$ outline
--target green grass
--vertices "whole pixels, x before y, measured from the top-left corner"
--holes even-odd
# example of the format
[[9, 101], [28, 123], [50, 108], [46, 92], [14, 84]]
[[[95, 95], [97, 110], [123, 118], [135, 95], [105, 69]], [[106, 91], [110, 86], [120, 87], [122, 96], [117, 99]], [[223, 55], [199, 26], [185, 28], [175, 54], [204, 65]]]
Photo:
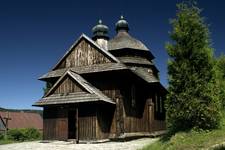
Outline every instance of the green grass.
[[0, 145], [7, 144], [14, 143], [17, 142], [12, 140], [6, 139], [1, 139], [0, 141]]
[[[148, 145], [141, 150], [193, 150], [206, 149], [212, 147], [213, 145], [220, 144], [224, 142], [225, 142], [225, 117], [224, 117], [221, 124], [221, 128], [215, 130], [209, 131], [197, 131], [179, 132], [174, 135], [168, 139], [167, 139], [164, 137], [155, 142], [155, 143]], [[216, 148], [216, 150], [225, 150], [225, 147], [223, 146]]]

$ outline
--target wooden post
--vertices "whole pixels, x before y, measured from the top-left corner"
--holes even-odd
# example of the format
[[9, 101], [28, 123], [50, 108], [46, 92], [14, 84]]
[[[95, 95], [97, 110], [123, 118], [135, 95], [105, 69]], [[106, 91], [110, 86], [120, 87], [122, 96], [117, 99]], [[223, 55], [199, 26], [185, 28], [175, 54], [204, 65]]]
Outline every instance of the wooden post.
[[76, 109], [76, 142], [78, 145], [79, 141], [79, 118], [78, 115], [79, 117], [78, 112], [78, 106]]
[[7, 112], [7, 117], [2, 118], [6, 120], [5, 125], [6, 125], [5, 136], [7, 135], [8, 127], [8, 121], [12, 119], [9, 117], [9, 112]]

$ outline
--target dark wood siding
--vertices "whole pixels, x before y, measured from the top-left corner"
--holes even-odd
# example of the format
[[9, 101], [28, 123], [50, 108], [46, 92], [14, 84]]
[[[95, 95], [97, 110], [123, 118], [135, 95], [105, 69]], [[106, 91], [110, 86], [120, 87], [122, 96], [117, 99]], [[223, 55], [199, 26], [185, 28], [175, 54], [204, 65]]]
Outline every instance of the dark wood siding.
[[105, 139], [109, 138], [110, 135], [111, 137], [110, 133], [114, 132], [116, 132], [111, 130], [113, 125], [113, 121], [115, 109], [115, 106], [107, 104], [99, 104], [97, 107], [97, 129], [96, 127], [97, 131], [97, 136], [96, 134], [97, 139]]
[[[147, 98], [147, 92], [146, 94], [143, 86], [141, 87], [134, 84], [129, 86], [124, 89], [123, 97], [125, 113], [124, 116], [124, 128], [126, 133], [137, 132], [148, 132], [149, 128], [148, 127], [148, 115], [147, 102], [146, 104]], [[133, 94], [136, 97], [132, 97]], [[134, 93], [136, 94], [132, 93], [132, 92], [136, 92]], [[133, 87], [134, 87], [136, 88], [132, 88]]]
[[81, 40], [79, 44], [75, 47], [73, 49], [67, 57], [62, 61], [61, 62], [56, 69], [65, 68], [80, 66], [85, 66], [90, 65], [104, 63], [108, 63], [112, 61], [108, 58], [97, 49], [99, 48], [97, 48], [88, 42], [84, 39], [82, 40]]
[[[98, 123], [98, 132], [97, 130], [98, 135], [97, 136], [101, 139], [108, 137], [113, 138], [120, 135], [123, 131], [124, 130], [124, 126], [123, 122], [124, 122], [123, 116], [124, 112], [123, 103], [123, 99], [121, 93], [121, 87], [123, 84], [123, 77], [122, 75], [118, 76], [118, 74], [114, 74], [113, 72], [108, 73], [107, 72], [99, 74], [98, 73], [94, 76], [87, 76], [89, 75], [84, 76], [90, 83], [99, 89], [107, 96], [113, 100], [115, 103], [116, 101], [116, 106], [110, 108], [106, 107], [108, 105], [104, 106], [98, 106], [98, 110], [100, 110], [97, 115]], [[110, 127], [110, 134], [108, 134], [108, 130], [107, 132], [109, 125]], [[103, 124], [103, 120], [107, 120], [105, 122], [107, 123]], [[108, 114], [108, 119], [106, 119], [106, 114]], [[105, 108], [108, 108], [106, 111]]]
[[86, 104], [88, 105], [83, 105], [79, 106], [78, 110], [79, 118], [79, 139], [82, 140], [96, 140], [96, 106], [94, 105]]
[[82, 88], [75, 80], [68, 76], [66, 77], [65, 77], [59, 85], [58, 85], [53, 93], [56, 94], [64, 93], [68, 93], [81, 92], [86, 90]]
[[[67, 108], [62, 106], [54, 107], [46, 107], [44, 110], [44, 139], [58, 139], [63, 140], [68, 138], [68, 111], [75, 110], [78, 108], [78, 130], [79, 140], [94, 140], [118, 137], [124, 133], [147, 133], [165, 129], [165, 121], [156, 117], [156, 107], [160, 113], [160, 108], [165, 114], [165, 110], [159, 107], [159, 102], [154, 101], [157, 99], [155, 95], [161, 96], [165, 96], [156, 89], [132, 76], [125, 74], [128, 72], [110, 72], [106, 73], [86, 74], [83, 77], [109, 97], [117, 104], [113, 105], [105, 103], [83, 103], [67, 105]], [[65, 78], [58, 88], [58, 92], [66, 92], [70, 91], [74, 92], [82, 90], [77, 83], [74, 84], [73, 79]], [[132, 89], [133, 85], [136, 87]], [[135, 91], [135, 93], [131, 94]]]
[[46, 140], [52, 139], [61, 140], [67, 140], [68, 136], [68, 126], [67, 113], [66, 109], [64, 109], [61, 107], [45, 107], [44, 109], [43, 118], [44, 124], [43, 131], [43, 139]]

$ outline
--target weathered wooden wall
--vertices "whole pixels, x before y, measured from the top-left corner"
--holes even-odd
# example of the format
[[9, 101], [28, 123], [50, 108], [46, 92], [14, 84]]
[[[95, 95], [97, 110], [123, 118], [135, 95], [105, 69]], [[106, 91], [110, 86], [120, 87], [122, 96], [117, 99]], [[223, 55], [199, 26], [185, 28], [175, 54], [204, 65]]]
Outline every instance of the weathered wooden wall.
[[109, 138], [110, 135], [111, 137], [110, 133], [114, 132], [116, 132], [111, 130], [112, 126], [114, 126], [113, 119], [115, 110], [115, 106], [108, 104], [102, 104], [104, 103], [97, 105], [97, 120], [96, 137], [98, 139], [105, 139]]
[[[68, 111], [72, 109], [74, 110], [78, 107], [79, 127], [78, 131], [79, 136], [79, 140], [93, 140], [110, 138], [114, 138], [119, 136], [125, 133], [132, 133], [139, 132], [143, 133], [156, 131], [165, 129], [165, 123], [164, 118], [161, 118], [164, 112], [160, 113], [158, 112], [160, 108], [159, 106], [159, 102], [156, 101], [158, 96], [155, 96], [161, 94], [160, 92], [156, 93], [157, 90], [151, 88], [139, 81], [135, 81], [135, 79], [126, 75], [126, 73], [121, 73], [119, 77], [117, 73], [113, 74], [112, 72], [110, 73], [104, 73], [92, 75], [85, 75], [84, 78], [99, 89], [106, 95], [112, 99], [117, 105], [113, 105], [104, 103], [94, 103], [73, 105], [68, 105], [64, 108], [60, 106], [55, 108], [56, 107], [48, 108], [48, 107], [44, 109], [44, 139], [55, 139], [64, 140], [68, 139]], [[55, 93], [74, 92], [78, 92], [82, 90], [78, 85], [72, 83], [73, 81], [69, 78], [65, 78], [60, 86], [56, 89]], [[131, 87], [135, 85], [135, 102], [132, 102], [132, 91]], [[158, 111], [155, 111], [157, 107]]]
[[110, 60], [100, 52], [99, 51], [96, 47], [91, 44], [84, 39], [80, 41], [80, 42], [70, 53], [58, 66], [57, 69], [64, 68], [66, 68], [78, 66], [84, 66], [96, 64], [107, 63], [112, 61]]
[[66, 93], [70, 93], [79, 92], [86, 91], [77, 83], [76, 82], [76, 81], [69, 76], [67, 77], [65, 77], [58, 86], [53, 93], [55, 94]]
[[79, 139], [82, 140], [96, 140], [96, 126], [97, 122], [96, 111], [96, 107], [95, 105], [87, 104], [88, 105], [83, 105], [78, 107], [79, 121]]
[[[146, 102], [148, 93], [147, 94], [144, 90], [145, 87], [139, 87], [135, 84], [129, 86], [129, 83], [128, 86], [125, 86], [123, 92], [124, 110], [124, 131], [125, 133], [138, 132], [148, 132], [148, 110]], [[131, 98], [132, 92], [131, 86], [135, 86], [135, 98], [133, 102], [132, 101], [132, 96]]]
[[98, 116], [98, 128], [97, 132], [98, 134], [98, 138], [101, 139], [108, 137], [112, 138], [120, 135], [121, 132], [123, 132], [123, 104], [119, 103], [123, 103], [122, 98], [120, 91], [120, 88], [122, 83], [120, 80], [120, 76], [111, 72], [110, 74], [106, 72], [105, 73], [97, 74], [93, 76], [86, 75], [85, 78], [93, 85], [102, 91], [105, 95], [109, 97], [115, 102], [116, 102], [116, 106], [112, 107], [108, 107], [100, 105], [98, 107], [97, 118]]
[[44, 123], [43, 130], [43, 139], [46, 140], [50, 140], [54, 139], [59, 140], [67, 140], [68, 136], [68, 124], [67, 113], [66, 109], [62, 109], [59, 107], [46, 107], [44, 108], [43, 119]]

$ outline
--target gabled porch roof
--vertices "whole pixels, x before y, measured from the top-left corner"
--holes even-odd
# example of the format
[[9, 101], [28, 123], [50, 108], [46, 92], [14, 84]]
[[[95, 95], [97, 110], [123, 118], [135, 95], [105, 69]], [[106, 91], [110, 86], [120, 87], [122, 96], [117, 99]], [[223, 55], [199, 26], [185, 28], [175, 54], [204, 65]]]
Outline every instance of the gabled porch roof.
[[[92, 85], [83, 78], [78, 74], [70, 70], [67, 70], [53, 86], [45, 95], [42, 99], [35, 103], [34, 106], [40, 106], [58, 104], [79, 103], [84, 102], [99, 102], [97, 101], [105, 102], [113, 104], [116, 104], [110, 98], [105, 95], [98, 89]], [[85, 91], [72, 93], [68, 93], [54, 94], [53, 92], [60, 83], [66, 76], [69, 76], [77, 82], [81, 87], [85, 89]]]

